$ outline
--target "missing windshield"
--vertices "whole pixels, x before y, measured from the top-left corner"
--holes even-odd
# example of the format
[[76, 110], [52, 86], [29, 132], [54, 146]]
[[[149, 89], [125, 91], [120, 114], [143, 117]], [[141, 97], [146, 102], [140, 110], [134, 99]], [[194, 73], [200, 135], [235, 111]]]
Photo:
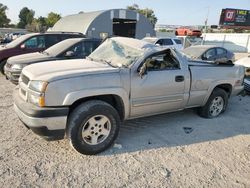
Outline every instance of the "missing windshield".
[[90, 58], [108, 63], [109, 64], [112, 66], [117, 67], [127, 67], [137, 60], [136, 59], [142, 55], [143, 53], [143, 51], [138, 49], [133, 48], [129, 46], [123, 44], [113, 39], [107, 39], [103, 44], [92, 53], [89, 57]]

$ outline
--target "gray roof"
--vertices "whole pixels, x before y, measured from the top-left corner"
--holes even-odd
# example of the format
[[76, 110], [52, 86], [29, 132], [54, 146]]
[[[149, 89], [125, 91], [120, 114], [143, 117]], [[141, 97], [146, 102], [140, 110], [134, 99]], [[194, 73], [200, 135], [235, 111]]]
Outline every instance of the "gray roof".
[[98, 11], [85, 13], [81, 13], [67, 16], [60, 19], [54, 26], [51, 30], [52, 31], [59, 31], [68, 32], [69, 28], [70, 28], [70, 32], [73, 32], [86, 33], [88, 28], [90, 25], [94, 20], [94, 19], [106, 11], [104, 10], [102, 11]]

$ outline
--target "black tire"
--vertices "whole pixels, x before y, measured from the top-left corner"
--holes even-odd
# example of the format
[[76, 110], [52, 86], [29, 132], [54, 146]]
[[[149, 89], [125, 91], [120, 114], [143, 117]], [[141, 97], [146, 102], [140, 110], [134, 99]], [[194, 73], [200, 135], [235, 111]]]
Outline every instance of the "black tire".
[[4, 67], [7, 61], [8, 60], [4, 60], [0, 62], [0, 70], [1, 74], [5, 75], [4, 74]]
[[[101, 152], [105, 150], [110, 147], [117, 137], [119, 132], [120, 122], [120, 118], [117, 111], [109, 104], [105, 102], [97, 100], [92, 100], [83, 103], [73, 110], [69, 117], [68, 124], [66, 132], [67, 137], [69, 140], [72, 147], [77, 151], [83, 154], [89, 155], [93, 155]], [[86, 138], [90, 138], [92, 139], [91, 135], [83, 139], [82, 132], [83, 128], [89, 123], [89, 128], [90, 126], [89, 120], [97, 116], [103, 116], [108, 118], [110, 127], [108, 136], [100, 143], [93, 145], [87, 143]], [[101, 134], [98, 138], [103, 136]]]
[[[218, 117], [221, 114], [226, 110], [228, 103], [228, 94], [225, 90], [218, 88], [216, 88], [212, 93], [207, 102], [204, 106], [199, 108], [198, 110], [198, 114], [202, 117], [211, 119], [212, 118]], [[213, 115], [212, 114], [210, 110], [211, 105], [215, 98], [218, 98], [216, 97], [220, 97], [222, 98], [224, 103], [223, 106], [223, 107], [219, 114], [215, 116]]]

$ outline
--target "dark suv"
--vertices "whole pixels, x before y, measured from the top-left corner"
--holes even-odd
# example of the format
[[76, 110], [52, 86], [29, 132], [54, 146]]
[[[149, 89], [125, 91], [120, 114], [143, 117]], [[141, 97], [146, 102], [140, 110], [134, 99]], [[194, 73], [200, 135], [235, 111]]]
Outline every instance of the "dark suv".
[[0, 70], [3, 75], [4, 71], [4, 65], [5, 65], [8, 58], [12, 56], [29, 53], [43, 51], [53, 45], [63, 40], [70, 38], [74, 38], [83, 37], [83, 34], [77, 33], [60, 33], [48, 32], [46, 33], [37, 33], [27, 34], [20, 37], [8, 44], [0, 47]]
[[48, 61], [55, 61], [69, 59], [82, 59], [89, 55], [91, 53], [99, 46], [102, 41], [101, 39], [87, 38], [71, 38], [60, 42], [41, 52], [37, 52], [10, 57], [7, 61], [7, 62], [4, 68], [5, 75], [8, 80], [15, 84], [18, 84], [18, 80], [22, 70], [25, 67], [32, 64], [45, 62]]

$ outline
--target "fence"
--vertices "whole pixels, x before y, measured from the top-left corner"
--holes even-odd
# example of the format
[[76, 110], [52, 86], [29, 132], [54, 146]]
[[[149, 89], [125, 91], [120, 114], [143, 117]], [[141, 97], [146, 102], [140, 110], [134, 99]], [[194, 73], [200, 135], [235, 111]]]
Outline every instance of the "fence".
[[14, 33], [16, 32], [17, 33], [24, 33], [25, 34], [29, 32], [25, 29], [10, 28], [0, 28], [0, 34], [5, 35], [3, 34]]
[[203, 34], [203, 39], [202, 44], [207, 45], [214, 45], [223, 47], [231, 51], [236, 52], [240, 52], [249, 53], [250, 51], [250, 34], [243, 34], [229, 33], [231, 34], [225, 33], [206, 33], [208, 34]]

